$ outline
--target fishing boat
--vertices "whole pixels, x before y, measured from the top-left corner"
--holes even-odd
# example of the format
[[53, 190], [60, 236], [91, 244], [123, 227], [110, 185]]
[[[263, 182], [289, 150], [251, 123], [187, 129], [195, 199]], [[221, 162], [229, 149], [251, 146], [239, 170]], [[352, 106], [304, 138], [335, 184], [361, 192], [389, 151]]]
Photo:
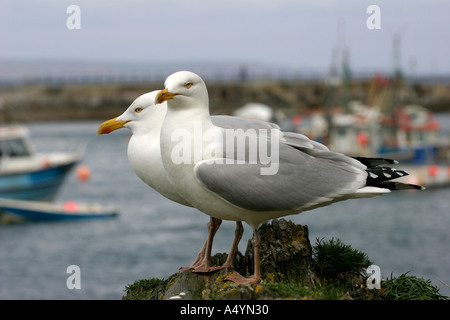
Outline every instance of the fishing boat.
[[[394, 114], [388, 116], [375, 107], [367, 106], [357, 101], [349, 103], [348, 112], [336, 112], [329, 117], [329, 125], [324, 114], [314, 116], [317, 118], [321, 117], [322, 121], [310, 121], [294, 129], [318, 141], [324, 141], [331, 150], [349, 155], [359, 156], [388, 158], [398, 160], [409, 175], [398, 180], [403, 182], [423, 185], [429, 188], [450, 186], [450, 145], [448, 137], [440, 134], [439, 125], [432, 112], [422, 106], [416, 105], [407, 105], [398, 108]], [[317, 123], [323, 123], [323, 130], [319, 130]]]
[[98, 204], [79, 204], [72, 201], [68, 201], [61, 204], [49, 202], [8, 199], [2, 198], [0, 201], [0, 209], [3, 213], [2, 219], [7, 222], [30, 221], [43, 221], [66, 220], [95, 219], [115, 217], [119, 214], [115, 207], [104, 207]]
[[81, 150], [71, 151], [58, 151], [46, 153], [39, 153], [35, 151], [31, 143], [27, 129], [22, 126], [0, 126], [0, 198], [6, 198], [32, 200], [52, 200], [57, 193], [65, 178], [70, 171], [80, 160], [82, 156]]

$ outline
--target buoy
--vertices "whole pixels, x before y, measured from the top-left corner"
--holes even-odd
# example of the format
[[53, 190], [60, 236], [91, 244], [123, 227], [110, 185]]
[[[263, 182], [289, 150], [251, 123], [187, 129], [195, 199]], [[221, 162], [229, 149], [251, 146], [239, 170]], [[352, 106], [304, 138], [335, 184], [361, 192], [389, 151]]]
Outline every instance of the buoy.
[[428, 172], [431, 177], [436, 177], [438, 173], [439, 169], [440, 168], [436, 165], [430, 165], [428, 168]]
[[357, 134], [357, 141], [360, 146], [366, 147], [368, 145], [369, 139], [369, 138], [366, 132], [365, 132], [362, 131]]
[[84, 166], [80, 166], [77, 170], [77, 176], [80, 181], [84, 182], [88, 180], [89, 180], [90, 176], [91, 176], [91, 172], [89, 168], [90, 167]]

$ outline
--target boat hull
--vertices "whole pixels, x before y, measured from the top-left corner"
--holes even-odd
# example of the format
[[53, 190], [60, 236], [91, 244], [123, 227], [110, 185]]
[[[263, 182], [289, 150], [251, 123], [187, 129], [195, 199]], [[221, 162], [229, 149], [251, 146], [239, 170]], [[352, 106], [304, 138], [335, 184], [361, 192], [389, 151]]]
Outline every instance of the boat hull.
[[4, 215], [7, 215], [9, 221], [25, 220], [30, 221], [46, 221], [69, 220], [94, 219], [101, 219], [114, 217], [118, 215], [117, 209], [112, 208], [104, 208], [97, 205], [81, 205], [74, 207], [55, 204], [48, 202], [40, 202], [9, 199], [0, 199], [0, 209]]
[[73, 161], [68, 163], [41, 169], [29, 172], [13, 173], [2, 175], [0, 175], [0, 198], [22, 199], [33, 200], [51, 200], [55, 197], [67, 174], [74, 166], [78, 161]]

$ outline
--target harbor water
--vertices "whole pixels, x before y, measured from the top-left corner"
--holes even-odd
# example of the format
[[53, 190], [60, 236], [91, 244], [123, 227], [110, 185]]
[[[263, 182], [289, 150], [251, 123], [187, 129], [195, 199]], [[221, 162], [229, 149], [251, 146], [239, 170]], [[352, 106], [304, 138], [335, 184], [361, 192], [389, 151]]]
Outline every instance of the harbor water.
[[[85, 221], [27, 223], [0, 225], [0, 299], [121, 299], [126, 286], [137, 280], [154, 277], [166, 278], [177, 271], [179, 267], [190, 265], [204, 242], [207, 232], [206, 227], [209, 217], [192, 208], [188, 208], [169, 201], [140, 181], [129, 166], [126, 153], [127, 142], [130, 132], [124, 128], [108, 135], [96, 136], [96, 130], [101, 121], [79, 122], [36, 123], [29, 126], [32, 138], [38, 149], [56, 146], [76, 140], [86, 143], [86, 153], [81, 165], [89, 167], [92, 175], [86, 182], [77, 178], [76, 169], [71, 172], [57, 197], [56, 201], [92, 202], [117, 207], [121, 213], [117, 218]], [[330, 239], [337, 238], [357, 249], [366, 253], [372, 262], [380, 267], [383, 279], [405, 273], [430, 280], [445, 295], [450, 296], [450, 275], [448, 271], [450, 264], [450, 188], [441, 188], [422, 191], [393, 192], [376, 198], [346, 201], [285, 218], [300, 224], [308, 224], [312, 245], [319, 238]], [[234, 235], [234, 222], [224, 221], [215, 238], [213, 253], [228, 251]], [[66, 283], [71, 274], [67, 267], [77, 265], [80, 271], [80, 289], [70, 289]], [[239, 248], [243, 252], [251, 235], [250, 228], [244, 224], [245, 232]], [[447, 129], [450, 117], [446, 116]]]

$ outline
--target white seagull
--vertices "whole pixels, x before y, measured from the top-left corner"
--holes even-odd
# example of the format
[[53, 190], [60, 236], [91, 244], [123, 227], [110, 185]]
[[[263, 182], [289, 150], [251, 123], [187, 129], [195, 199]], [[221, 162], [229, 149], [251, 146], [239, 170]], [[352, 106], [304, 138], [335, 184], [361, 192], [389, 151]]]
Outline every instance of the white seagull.
[[[239, 153], [238, 145], [226, 138], [231, 136], [230, 131], [215, 125], [211, 120], [209, 112], [209, 98], [205, 82], [193, 72], [181, 71], [169, 76], [165, 82], [165, 89], [159, 92], [155, 102], [160, 103], [167, 101], [167, 112], [161, 130], [161, 157], [169, 179], [179, 195], [196, 208], [212, 217], [224, 220], [243, 221], [253, 228], [254, 260], [254, 275], [247, 279], [235, 272], [228, 278], [238, 284], [246, 283], [251, 284], [261, 282], [260, 259], [260, 238], [257, 227], [270, 219], [298, 213], [346, 199], [371, 197], [387, 193], [397, 189], [419, 189], [423, 187], [403, 184], [392, 180], [408, 173], [379, 165], [397, 163], [392, 160], [365, 158], [355, 158], [331, 151], [326, 147], [299, 134], [277, 132], [280, 136], [255, 133], [247, 135], [248, 141], [257, 142], [258, 149], [249, 142], [244, 147], [244, 152]], [[268, 153], [262, 152], [271, 149], [272, 163], [266, 162]], [[181, 149], [188, 155], [180, 160], [179, 154]], [[182, 135], [183, 142], [174, 138]]]
[[[192, 206], [178, 194], [173, 186], [169, 181], [162, 162], [160, 147], [160, 132], [167, 108], [166, 102], [156, 107], [154, 103], [158, 90], [141, 95], [135, 100], [131, 104], [122, 115], [104, 122], [97, 128], [97, 134], [108, 134], [120, 128], [128, 128], [133, 132], [129, 142], [127, 153], [130, 164], [137, 176], [145, 183], [170, 200], [188, 206]], [[213, 238], [222, 221], [211, 216], [208, 226], [208, 236], [196, 259], [189, 268], [196, 272], [210, 272], [224, 268], [233, 268], [233, 259], [237, 250], [238, 244], [242, 236], [243, 230], [241, 221], [236, 222], [235, 237], [226, 262], [220, 267], [210, 267], [210, 261]], [[227, 116], [212, 116], [214, 123], [225, 128], [239, 128], [254, 127], [262, 129], [280, 129], [277, 125], [260, 121]]]

